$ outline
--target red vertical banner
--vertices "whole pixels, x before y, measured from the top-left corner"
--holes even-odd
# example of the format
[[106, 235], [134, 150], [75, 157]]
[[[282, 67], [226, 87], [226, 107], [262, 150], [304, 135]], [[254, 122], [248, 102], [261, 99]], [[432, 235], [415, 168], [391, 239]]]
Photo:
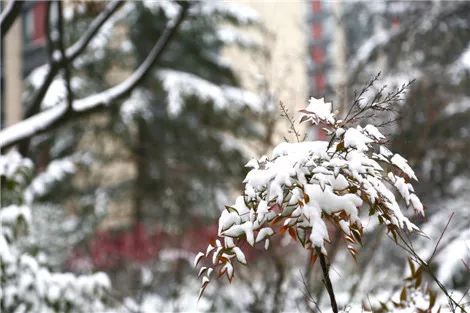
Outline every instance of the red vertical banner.
[[33, 23], [33, 28], [32, 41], [36, 43], [41, 43], [45, 42], [46, 38], [45, 29], [45, 22], [46, 12], [47, 6], [45, 1], [37, 1], [39, 2], [35, 3], [32, 9]]
[[313, 13], [319, 13], [321, 10], [321, 1], [319, 0], [313, 0], [312, 3], [312, 9]]
[[312, 34], [314, 39], [320, 39], [322, 36], [322, 24], [317, 22], [315, 23], [313, 23], [312, 30]]

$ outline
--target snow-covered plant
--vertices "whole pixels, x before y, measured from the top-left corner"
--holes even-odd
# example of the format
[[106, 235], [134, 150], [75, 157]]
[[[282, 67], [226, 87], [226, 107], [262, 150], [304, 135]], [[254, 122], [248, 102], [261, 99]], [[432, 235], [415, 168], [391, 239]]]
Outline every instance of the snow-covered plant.
[[76, 275], [72, 273], [61, 273], [51, 272], [47, 266], [47, 258], [42, 252], [27, 251], [28, 232], [32, 225], [32, 217], [31, 210], [25, 199], [33, 168], [31, 161], [22, 157], [14, 150], [5, 155], [0, 155], [0, 173], [2, 184], [2, 205], [0, 209], [0, 312], [96, 312], [104, 308], [106, 295], [110, 287], [109, 277], [103, 273], [96, 273], [89, 275]]
[[271, 155], [249, 161], [245, 166], [251, 168], [244, 180], [244, 192], [234, 203], [223, 210], [219, 219], [218, 238], [212, 241], [205, 252], [197, 253], [195, 265], [207, 258], [198, 274], [202, 279], [201, 296], [213, 275], [226, 276], [230, 281], [234, 276], [234, 264], [247, 264], [244, 253], [240, 248], [245, 241], [252, 246], [262, 241], [268, 250], [271, 237], [286, 233], [311, 252], [313, 262], [318, 258], [324, 263], [327, 252], [324, 242], [329, 242], [329, 226], [335, 226], [342, 232], [350, 253], [355, 257], [357, 244], [362, 244], [363, 226], [359, 211], [366, 211], [384, 225], [395, 240], [400, 231], [413, 231], [419, 229], [404, 214], [400, 207], [400, 200], [394, 196], [399, 194], [406, 206], [423, 215], [423, 205], [415, 193], [411, 181], [417, 179], [406, 159], [384, 147], [386, 137], [373, 125], [351, 126], [345, 121], [337, 119], [332, 109], [332, 104], [320, 99], [311, 98], [307, 107], [302, 112], [301, 121], [323, 126], [329, 135], [329, 141], [308, 141], [292, 143], [284, 142], [274, 148]]

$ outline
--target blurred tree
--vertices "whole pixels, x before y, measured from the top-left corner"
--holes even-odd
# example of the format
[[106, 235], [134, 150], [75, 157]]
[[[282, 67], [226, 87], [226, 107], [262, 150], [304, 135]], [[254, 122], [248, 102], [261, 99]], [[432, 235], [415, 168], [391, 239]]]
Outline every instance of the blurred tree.
[[[199, 248], [197, 235], [204, 237], [208, 217], [217, 216], [221, 205], [244, 173], [239, 164], [246, 160], [253, 144], [264, 136], [265, 130], [256, 120], [262, 105], [258, 96], [240, 88], [232, 65], [220, 56], [225, 45], [234, 44], [255, 53], [261, 47], [241, 27], [256, 28], [262, 27], [253, 11], [230, 3], [203, 2], [192, 5], [174, 40], [159, 60], [158, 68], [150, 70], [145, 80], [136, 86], [128, 99], [90, 116], [79, 117], [31, 141], [28, 153], [42, 169], [52, 161], [74, 158], [79, 173], [70, 177], [67, 184], [56, 184], [52, 192], [40, 194], [35, 204], [43, 208], [41, 220], [64, 217], [60, 203], [67, 208], [68, 219], [82, 220], [67, 231], [57, 228], [46, 228], [38, 238], [67, 237], [67, 250], [41, 239], [42, 248], [57, 256], [57, 264], [64, 263], [64, 258], [78, 245], [84, 248], [78, 250], [79, 256], [92, 253], [92, 262], [113, 272], [119, 289], [131, 293], [142, 292], [140, 263], [149, 264], [154, 273], [153, 288], [164, 297], [177, 297], [187, 269], [186, 255]], [[171, 21], [177, 17], [179, 6], [175, 1], [145, 1], [125, 4], [103, 27], [90, 44], [91, 49], [76, 59], [70, 66], [73, 97], [83, 97], [113, 86], [121, 78], [129, 75], [136, 64], [143, 64], [157, 39], [162, 37]], [[69, 8], [67, 24], [63, 35], [66, 42], [78, 41], [94, 16], [96, 7], [80, 3]], [[53, 107], [67, 95], [67, 82], [58, 76], [41, 102], [42, 110]], [[105, 220], [107, 230], [98, 234], [87, 247], [91, 236], [104, 215], [94, 204], [103, 194], [108, 195], [110, 211]], [[30, 97], [34, 98], [45, 72], [43, 67], [33, 71], [28, 80], [31, 85]], [[158, 283], [164, 280], [177, 283], [165, 286]], [[165, 252], [171, 259], [164, 260]]]

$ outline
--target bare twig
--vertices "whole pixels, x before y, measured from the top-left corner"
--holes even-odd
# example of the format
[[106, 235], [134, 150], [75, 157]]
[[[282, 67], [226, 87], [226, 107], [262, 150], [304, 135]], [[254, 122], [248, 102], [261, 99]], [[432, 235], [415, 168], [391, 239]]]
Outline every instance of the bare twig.
[[453, 299], [449, 292], [442, 282], [437, 278], [432, 269], [429, 263], [423, 260], [418, 254], [412, 246], [402, 235], [400, 231], [396, 231], [397, 234], [403, 244], [397, 243], [399, 247], [400, 247], [409, 253], [410, 257], [423, 268], [424, 271], [428, 274], [441, 290], [445, 295], [448, 299], [450, 304], [454, 306], [459, 308], [462, 312], [466, 313], [467, 312], [463, 306]]
[[439, 238], [436, 244], [432, 253], [427, 262], [427, 263], [431, 263], [431, 262], [437, 251], [439, 245], [450, 223], [454, 215], [454, 213], [453, 211], [449, 218], [442, 232], [441, 233]]
[[293, 133], [295, 135], [297, 142], [300, 142], [300, 132], [296, 129], [293, 117], [289, 115], [288, 109], [287, 108], [283, 103], [281, 100], [279, 103], [281, 110], [281, 116], [285, 118], [289, 123], [289, 133]]
[[[402, 85], [402, 86], [385, 93], [386, 85], [382, 86], [378, 91], [376, 91], [371, 99], [364, 99], [364, 95], [370, 90], [379, 79], [381, 74], [379, 72], [363, 87], [359, 93], [356, 90], [354, 93], [355, 97], [342, 123], [343, 125], [348, 124], [352, 124], [359, 120], [363, 120], [373, 118], [379, 112], [386, 112], [397, 113], [397, 110], [394, 104], [403, 100], [402, 96], [404, 93], [414, 81], [414, 80]], [[394, 122], [394, 118], [390, 119], [375, 126], [382, 127], [388, 125]]]
[[[310, 290], [310, 287], [305, 276], [299, 271], [301, 276], [301, 280], [304, 288], [303, 288], [302, 292], [304, 296], [304, 299], [306, 299], [308, 305], [310, 302], [314, 304], [316, 309], [319, 313], [323, 313], [322, 312], [318, 303], [313, 296]], [[315, 312], [314, 308], [312, 311]]]

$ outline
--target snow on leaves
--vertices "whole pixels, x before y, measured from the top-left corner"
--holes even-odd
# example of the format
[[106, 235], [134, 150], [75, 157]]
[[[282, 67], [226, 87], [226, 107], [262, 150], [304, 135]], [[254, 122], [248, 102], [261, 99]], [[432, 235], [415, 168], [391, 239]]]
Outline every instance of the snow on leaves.
[[[0, 174], [2, 181], [2, 203], [7, 204], [0, 208], [0, 274], [2, 285], [0, 296], [0, 309], [9, 312], [94, 312], [104, 311], [106, 294], [111, 287], [110, 281], [107, 275], [103, 273], [96, 273], [89, 275], [77, 275], [70, 273], [54, 273], [48, 269], [45, 255], [41, 253], [35, 255], [29, 254], [24, 244], [28, 237], [28, 230], [32, 222], [31, 211], [24, 198], [26, 193], [25, 188], [31, 177], [32, 161], [23, 158], [14, 150], [5, 155], [0, 155]], [[73, 170], [71, 163], [64, 164], [54, 163], [50, 175], [59, 180], [63, 177], [63, 169], [69, 172]], [[43, 181], [46, 176], [42, 176]]]
[[342, 231], [344, 239], [348, 242], [348, 250], [354, 258], [357, 253], [354, 244], [362, 244], [363, 226], [359, 217], [360, 210], [368, 209], [371, 216], [375, 216], [395, 238], [399, 229], [411, 231], [418, 229], [401, 211], [396, 195], [400, 195], [406, 205], [423, 215], [423, 207], [409, 180], [418, 180], [406, 160], [398, 154], [394, 154], [383, 146], [384, 135], [373, 125], [350, 127], [340, 120], [336, 120], [332, 110], [332, 105], [322, 99], [311, 98], [306, 109], [302, 110], [302, 121], [309, 121], [316, 125], [320, 123], [326, 126], [328, 133], [332, 136], [330, 141], [307, 141], [296, 143], [282, 143], [273, 149], [271, 156], [249, 161], [245, 166], [251, 168], [244, 180], [244, 191], [231, 206], [226, 206], [219, 219], [218, 239], [211, 242], [206, 252], [198, 254], [196, 264], [200, 262], [205, 265], [199, 272], [202, 277], [201, 296], [211, 279], [211, 272], [206, 269], [211, 268], [219, 277], [225, 275], [231, 281], [234, 275], [233, 269], [235, 261], [246, 265], [246, 257], [239, 247], [244, 241], [253, 246], [259, 242], [265, 241], [265, 247], [269, 247], [269, 237], [286, 233], [312, 253], [312, 261], [318, 253], [326, 254], [325, 244], [329, 239], [327, 224], [332, 224]]

